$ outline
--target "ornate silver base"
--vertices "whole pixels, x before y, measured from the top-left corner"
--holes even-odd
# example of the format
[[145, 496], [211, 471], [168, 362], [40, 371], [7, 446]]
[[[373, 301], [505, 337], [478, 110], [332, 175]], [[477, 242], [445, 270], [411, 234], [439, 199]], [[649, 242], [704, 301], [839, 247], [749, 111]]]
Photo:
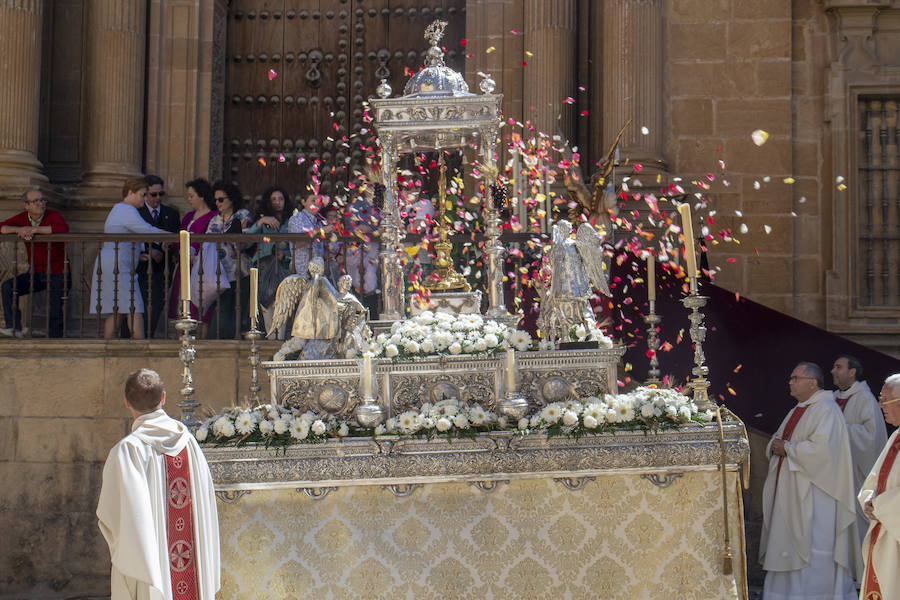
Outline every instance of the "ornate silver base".
[[703, 325], [704, 314], [700, 311], [707, 303], [708, 297], [701, 296], [695, 290], [682, 300], [685, 307], [691, 310], [689, 317], [691, 325], [689, 331], [694, 347], [694, 361], [695, 365], [692, 369], [693, 378], [690, 383], [693, 393], [693, 401], [701, 411], [712, 410], [716, 405], [709, 400], [708, 393], [709, 382], [706, 378], [709, 369], [705, 364], [705, 355], [703, 349], [707, 328]]
[[644, 321], [648, 325], [647, 329], [648, 339], [647, 337], [648, 348], [652, 353], [649, 360], [649, 364], [648, 377], [645, 384], [652, 385], [657, 385], [661, 384], [658, 356], [659, 345], [660, 346], [657, 334], [657, 327], [663, 318], [655, 313], [655, 302], [650, 301], [650, 313], [644, 317]]
[[500, 401], [499, 406], [501, 413], [512, 419], [521, 419], [527, 413], [529, 406], [528, 401], [516, 392], [507, 392], [504, 398]]
[[364, 397], [356, 409], [355, 414], [357, 422], [361, 427], [372, 428], [381, 423], [384, 417], [384, 411], [373, 397]]
[[175, 329], [181, 333], [181, 348], [178, 353], [183, 364], [182, 385], [181, 391], [182, 399], [178, 405], [181, 410], [181, 421], [190, 429], [194, 429], [199, 426], [199, 422], [194, 415], [194, 411], [200, 404], [193, 399], [194, 390], [191, 365], [196, 358], [196, 351], [194, 347], [195, 337], [193, 333], [200, 323], [196, 320], [187, 317], [175, 321]]
[[251, 367], [251, 380], [249, 388], [250, 392], [249, 402], [251, 407], [255, 407], [259, 406], [261, 402], [259, 393], [261, 389], [259, 382], [259, 375], [260, 357], [258, 341], [266, 335], [261, 331], [255, 328], [244, 334], [245, 338], [251, 341], [249, 360]]

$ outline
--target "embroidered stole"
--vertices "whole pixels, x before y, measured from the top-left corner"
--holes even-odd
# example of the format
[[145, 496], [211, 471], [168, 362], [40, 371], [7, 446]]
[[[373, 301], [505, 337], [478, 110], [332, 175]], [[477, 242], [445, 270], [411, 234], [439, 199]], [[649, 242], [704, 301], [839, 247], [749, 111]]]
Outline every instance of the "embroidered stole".
[[[786, 441], [790, 440], [794, 431], [802, 416], [809, 406], [798, 407], [798, 406], [793, 409], [782, 433], [782, 440]], [[785, 456], [779, 456], [778, 464], [777, 466], [775, 488], [773, 494], [773, 509], [774, 507], [774, 500], [777, 494], [778, 483], [780, 476], [780, 472]]]
[[[877, 522], [871, 532], [870, 541], [863, 580], [862, 591], [860, 596], [861, 600], [884, 600], [873, 565], [873, 551], [882, 527], [881, 523]], [[875, 496], [882, 494], [885, 490], [888, 476], [900, 450], [900, 437], [897, 437], [889, 448], [879, 472], [876, 488]]]
[[843, 413], [849, 401], [849, 400], [852, 395], [845, 398], [836, 397], [835, 400]]
[[190, 472], [186, 447], [177, 456], [165, 455], [166, 469], [166, 524], [168, 553], [170, 562], [170, 580], [173, 600], [197, 600], [199, 596], [196, 560], [196, 550], [193, 533], [194, 529], [192, 506]]

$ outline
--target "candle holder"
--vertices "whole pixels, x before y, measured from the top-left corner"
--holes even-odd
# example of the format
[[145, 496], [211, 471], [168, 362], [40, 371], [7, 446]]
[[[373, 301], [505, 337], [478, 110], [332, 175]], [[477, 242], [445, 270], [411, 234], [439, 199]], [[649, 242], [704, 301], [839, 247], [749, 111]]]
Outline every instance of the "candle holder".
[[175, 329], [181, 333], [181, 347], [179, 354], [183, 366], [181, 395], [182, 399], [178, 405], [181, 410], [181, 421], [190, 429], [195, 429], [200, 424], [194, 415], [195, 410], [200, 404], [193, 399], [194, 390], [191, 365], [196, 358], [196, 351], [194, 345], [196, 340], [194, 333], [200, 322], [191, 318], [186, 301], [182, 311], [182, 318], [175, 321]]
[[655, 301], [649, 300], [649, 314], [644, 317], [644, 321], [648, 325], [647, 330], [647, 340], [648, 348], [650, 352], [648, 377], [645, 382], [648, 384], [658, 385], [661, 383], [658, 356], [658, 351], [660, 346], [657, 331], [658, 325], [662, 322], [662, 317], [655, 312]]
[[694, 366], [691, 371], [694, 376], [689, 385], [692, 389], [693, 399], [699, 410], [703, 411], [715, 408], [714, 404], [709, 399], [708, 394], [709, 382], [706, 378], [709, 369], [705, 364], [705, 356], [702, 345], [705, 340], [707, 330], [703, 323], [704, 316], [701, 310], [707, 303], [708, 297], [697, 294], [696, 287], [691, 287], [691, 294], [682, 300], [683, 305], [691, 311], [689, 318], [691, 325], [689, 331], [694, 347]]
[[517, 390], [517, 363], [515, 351], [511, 349], [507, 351], [504, 372], [506, 383], [506, 390], [503, 398], [499, 404], [499, 408], [502, 413], [510, 418], [518, 420], [525, 416], [528, 409], [528, 401], [519, 394]]
[[260, 363], [259, 340], [264, 337], [264, 333], [258, 330], [254, 322], [252, 329], [244, 334], [244, 337], [251, 341], [249, 359], [251, 367], [250, 396], [249, 398], [251, 406], [256, 407], [260, 406], [260, 397], [259, 393], [261, 389], [259, 382], [259, 367]]
[[374, 370], [371, 356], [364, 356], [360, 365], [360, 382], [361, 400], [355, 411], [355, 415], [357, 422], [361, 427], [368, 428], [373, 428], [383, 421], [384, 417], [384, 411], [378, 403], [376, 398]]

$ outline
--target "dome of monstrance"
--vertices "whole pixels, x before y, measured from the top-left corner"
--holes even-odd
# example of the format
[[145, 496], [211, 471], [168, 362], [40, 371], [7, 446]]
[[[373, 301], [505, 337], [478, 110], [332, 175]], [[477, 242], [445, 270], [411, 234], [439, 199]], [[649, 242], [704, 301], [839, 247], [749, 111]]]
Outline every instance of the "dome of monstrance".
[[429, 96], [472, 96], [462, 74], [446, 66], [444, 62], [444, 54], [438, 45], [446, 23], [441, 21], [435, 21], [426, 29], [425, 36], [432, 44], [427, 53], [425, 67], [410, 78], [404, 89], [404, 96], [416, 97]]

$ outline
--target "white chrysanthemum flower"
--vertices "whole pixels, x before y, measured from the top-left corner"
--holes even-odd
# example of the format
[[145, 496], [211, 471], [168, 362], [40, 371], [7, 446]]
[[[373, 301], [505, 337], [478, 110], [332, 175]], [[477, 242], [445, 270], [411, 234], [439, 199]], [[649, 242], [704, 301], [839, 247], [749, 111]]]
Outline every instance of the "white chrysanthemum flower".
[[407, 340], [404, 345], [405, 350], [409, 353], [414, 354], [418, 353], [420, 351], [420, 347], [419, 343], [414, 340]]
[[484, 342], [488, 348], [492, 348], [496, 347], [499, 343], [499, 338], [493, 333], [487, 333], [484, 337]]
[[518, 430], [525, 430], [529, 428], [529, 419], [525, 417], [518, 419], [517, 426]]
[[397, 431], [398, 427], [398, 419], [395, 417], [390, 417], [385, 423], [386, 430], [393, 433]]
[[666, 417], [673, 420], [677, 420], [678, 416], [678, 410], [677, 406], [673, 405], [666, 405], [665, 411]]
[[199, 427], [195, 432], [195, 437], [199, 442], [203, 442], [207, 439], [209, 431], [206, 427]]
[[459, 429], [467, 429], [469, 426], [469, 421], [465, 414], [459, 412], [454, 419], [453, 424]]
[[289, 429], [291, 437], [295, 439], [302, 440], [307, 438], [309, 431], [309, 426], [303, 419], [291, 419]]
[[485, 352], [489, 346], [488, 347], [487, 340], [487, 335], [484, 339], [480, 339], [476, 341], [472, 345], [472, 349], [476, 352]]
[[530, 428], [534, 428], [538, 426], [540, 419], [541, 418], [539, 414], [535, 414], [530, 418], [529, 425]]
[[247, 435], [253, 432], [255, 428], [255, 423], [251, 415], [246, 412], [241, 412], [235, 419], [235, 430], [242, 435]]
[[620, 422], [626, 422], [630, 421], [634, 419], [634, 410], [630, 403], [626, 402], [620, 402], [614, 408], [617, 414], [617, 420]]
[[599, 401], [599, 399], [594, 398], [595, 402], [588, 403], [583, 412], [584, 418], [590, 417], [599, 423], [605, 421], [606, 410]]
[[398, 345], [401, 343], [402, 337], [400, 333], [398, 332], [399, 333], [395, 333], [389, 338], [388, 342], [389, 344]]
[[311, 428], [312, 432], [316, 435], [320, 436], [324, 434], [326, 430], [326, 425], [321, 419], [317, 419], [312, 423]]
[[451, 428], [452, 424], [449, 418], [445, 417], [442, 417], [436, 421], [436, 429], [440, 432], [446, 432]]
[[385, 352], [385, 356], [389, 358], [393, 358], [398, 356], [399, 352], [398, 348], [395, 344], [391, 343], [391, 344], [386, 345], [384, 350]]
[[259, 430], [262, 435], [266, 436], [271, 435], [274, 429], [273, 421], [268, 420], [262, 420], [259, 424]]
[[532, 339], [528, 332], [518, 330], [514, 330], [509, 336], [509, 343], [518, 351], [526, 351], [531, 347]]
[[563, 424], [570, 427], [578, 423], [578, 414], [571, 410], [567, 410], [563, 413], [562, 418]]
[[587, 333], [587, 328], [582, 324], [580, 324], [575, 327], [574, 333], [577, 338], [582, 339], [586, 337]]
[[428, 354], [432, 354], [435, 350], [435, 345], [432, 339], [426, 338], [421, 344], [420, 348], [422, 352]]
[[349, 428], [347, 424], [348, 423], [341, 423], [341, 424], [337, 431], [338, 436], [343, 437], [345, 437], [349, 435]]
[[378, 424], [374, 429], [374, 434], [375, 436], [384, 435], [386, 431], [385, 426], [382, 424]]
[[472, 424], [480, 426], [486, 423], [488, 419], [488, 416], [485, 410], [479, 405], [476, 405], [470, 409], [469, 414], [469, 418]]
[[273, 406], [268, 406], [266, 412], [267, 416], [269, 420], [273, 421], [277, 420], [280, 416], [279, 412], [277, 408]]
[[435, 427], [435, 420], [432, 416], [427, 416], [422, 419], [422, 427], [426, 429], [431, 429]]
[[555, 349], [553, 342], [548, 339], [544, 338], [544, 339], [539, 340], [538, 346], [539, 350], [543, 351], [547, 351]]
[[448, 350], [450, 353], [456, 355], [461, 353], [462, 351], [462, 347], [460, 343], [458, 342], [454, 342], [449, 345]]
[[289, 421], [283, 418], [280, 418], [274, 421], [273, 428], [275, 434], [281, 435], [287, 432], [289, 428]]
[[556, 424], [562, 416], [562, 406], [558, 403], [551, 403], [543, 408], [540, 414], [541, 419], [549, 424]]
[[418, 414], [414, 411], [406, 411], [398, 416], [397, 420], [400, 430], [406, 433], [414, 433], [417, 429], [417, 420]]
[[686, 422], [691, 420], [691, 409], [687, 406], [682, 406], [679, 410], [679, 416], [681, 420]]
[[598, 420], [594, 417], [588, 414], [583, 417], [583, 423], [585, 428], [590, 429], [595, 429], [598, 425]]
[[213, 423], [213, 431], [216, 436], [230, 437], [235, 434], [235, 428], [231, 420], [226, 416], [222, 416]]
[[645, 418], [651, 418], [655, 416], [654, 408], [652, 404], [644, 404], [641, 408], [641, 416]]

